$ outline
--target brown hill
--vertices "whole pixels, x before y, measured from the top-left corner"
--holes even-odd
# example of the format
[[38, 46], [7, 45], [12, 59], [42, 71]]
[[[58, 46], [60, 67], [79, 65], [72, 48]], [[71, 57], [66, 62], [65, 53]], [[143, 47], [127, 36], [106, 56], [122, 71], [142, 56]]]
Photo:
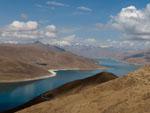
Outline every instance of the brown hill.
[[150, 113], [150, 66], [147, 66], [143, 68], [126, 76], [112, 80], [102, 84], [93, 85], [89, 85], [76, 92], [71, 93], [67, 93], [52, 100], [51, 100], [37, 104], [25, 109], [18, 112], [19, 113]]
[[150, 64], [150, 51], [148, 48], [147, 50], [139, 51], [131, 51], [126, 54], [126, 56], [122, 57], [122, 60], [126, 61], [130, 63], [143, 64]]
[[48, 73], [46, 69], [43, 69], [37, 66], [33, 66], [35, 65], [25, 63], [18, 60], [14, 60], [9, 58], [4, 57], [0, 57], [0, 82], [5, 82], [10, 81], [8, 82], [20, 80], [31, 79], [39, 77], [42, 75], [44, 76], [45, 75], [50, 75], [50, 73]]
[[92, 60], [81, 57], [65, 51], [59, 48], [52, 46], [47, 46], [40, 43], [37, 43], [33, 44], [24, 44], [20, 45], [10, 44], [1, 44], [0, 47], [0, 62], [1, 60], [0, 67], [0, 81], [5, 80], [5, 81], [10, 80], [16, 80], [24, 79], [24, 78], [28, 79], [36, 77], [44, 76], [49, 74], [47, 70], [50, 69], [67, 69], [74, 68], [85, 69], [89, 69], [100, 68], [100, 66], [96, 65]]

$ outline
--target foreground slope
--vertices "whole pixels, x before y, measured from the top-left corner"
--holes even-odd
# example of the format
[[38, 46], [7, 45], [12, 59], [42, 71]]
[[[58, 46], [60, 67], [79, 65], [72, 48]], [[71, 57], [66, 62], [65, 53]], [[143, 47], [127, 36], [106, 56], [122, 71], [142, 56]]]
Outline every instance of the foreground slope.
[[49, 46], [39, 43], [35, 43], [31, 44], [17, 44], [19, 45], [11, 44], [0, 44], [0, 62], [1, 60], [0, 67], [0, 82], [3, 81], [12, 80], [10, 81], [24, 79], [29, 79], [42, 76], [48, 75], [51, 73], [48, 73], [48, 69], [68, 69], [73, 68], [84, 69], [99, 68], [101, 67], [97, 65], [91, 60], [87, 59], [83, 57], [78, 56], [61, 49], [53, 46]]
[[40, 103], [36, 105], [34, 105], [21, 111], [18, 112], [21, 113], [150, 113], [150, 66], [147, 66], [143, 68], [124, 77], [120, 78], [101, 84], [94, 85], [90, 85], [85, 88], [83, 88], [76, 93], [69, 93], [58, 97], [52, 100]]

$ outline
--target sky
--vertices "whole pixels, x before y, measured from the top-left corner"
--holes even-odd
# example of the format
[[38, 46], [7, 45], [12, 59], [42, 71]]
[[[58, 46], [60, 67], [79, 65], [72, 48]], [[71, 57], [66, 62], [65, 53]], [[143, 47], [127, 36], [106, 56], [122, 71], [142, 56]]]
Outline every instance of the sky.
[[22, 43], [33, 42], [38, 40], [44, 43], [63, 46], [76, 45], [76, 46], [81, 45], [93, 46], [106, 47], [129, 48], [133, 49], [146, 48], [150, 48], [150, 4], [149, 0], [0, 0], [0, 43]]

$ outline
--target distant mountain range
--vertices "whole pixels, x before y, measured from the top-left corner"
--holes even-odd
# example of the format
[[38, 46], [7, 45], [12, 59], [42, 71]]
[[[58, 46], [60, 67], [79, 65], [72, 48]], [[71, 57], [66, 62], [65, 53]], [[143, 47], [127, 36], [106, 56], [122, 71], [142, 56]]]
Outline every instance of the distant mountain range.
[[93, 58], [108, 57], [119, 58], [119, 57], [124, 55], [124, 51], [122, 51], [118, 49], [111, 47], [113, 48], [109, 47], [105, 47], [101, 48], [103, 47], [91, 46], [87, 46], [81, 45], [83, 46], [78, 45], [80, 46], [64, 46], [64, 49], [71, 52], [75, 53], [75, 54], [89, 58]]
[[150, 64], [150, 49], [142, 50], [132, 50], [122, 49], [110, 47], [102, 47], [104, 48], [100, 47], [86, 46], [81, 45], [83, 46], [78, 45], [80, 46], [64, 46], [64, 49], [71, 52], [76, 54], [82, 56], [89, 58], [96, 58], [109, 57], [125, 61], [132, 63], [145, 64]]

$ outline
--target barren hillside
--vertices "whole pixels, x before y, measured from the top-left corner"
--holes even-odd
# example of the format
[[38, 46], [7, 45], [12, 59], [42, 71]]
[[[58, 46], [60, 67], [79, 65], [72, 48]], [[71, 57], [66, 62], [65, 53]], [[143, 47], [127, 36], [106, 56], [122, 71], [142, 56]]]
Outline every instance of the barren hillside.
[[146, 67], [121, 78], [118, 78], [102, 84], [93, 85], [89, 85], [84, 88], [80, 88], [82, 89], [80, 91], [79, 88], [77, 93], [67, 93], [52, 100], [51, 100], [37, 104], [25, 109], [18, 112], [19, 113], [150, 113], [150, 66], [146, 66]]
[[89, 69], [100, 68], [100, 66], [96, 65], [93, 61], [73, 54], [65, 51], [60, 48], [58, 48], [54, 46], [48, 46], [40, 43], [36, 43], [34, 44], [24, 44], [20, 45], [10, 44], [1, 44], [0, 47], [0, 62], [1, 60], [0, 67], [0, 77], [1, 81], [6, 80], [12, 80], [29, 78], [30, 79], [31, 78], [48, 75], [48, 69], [69, 69], [74, 68], [85, 69]]

